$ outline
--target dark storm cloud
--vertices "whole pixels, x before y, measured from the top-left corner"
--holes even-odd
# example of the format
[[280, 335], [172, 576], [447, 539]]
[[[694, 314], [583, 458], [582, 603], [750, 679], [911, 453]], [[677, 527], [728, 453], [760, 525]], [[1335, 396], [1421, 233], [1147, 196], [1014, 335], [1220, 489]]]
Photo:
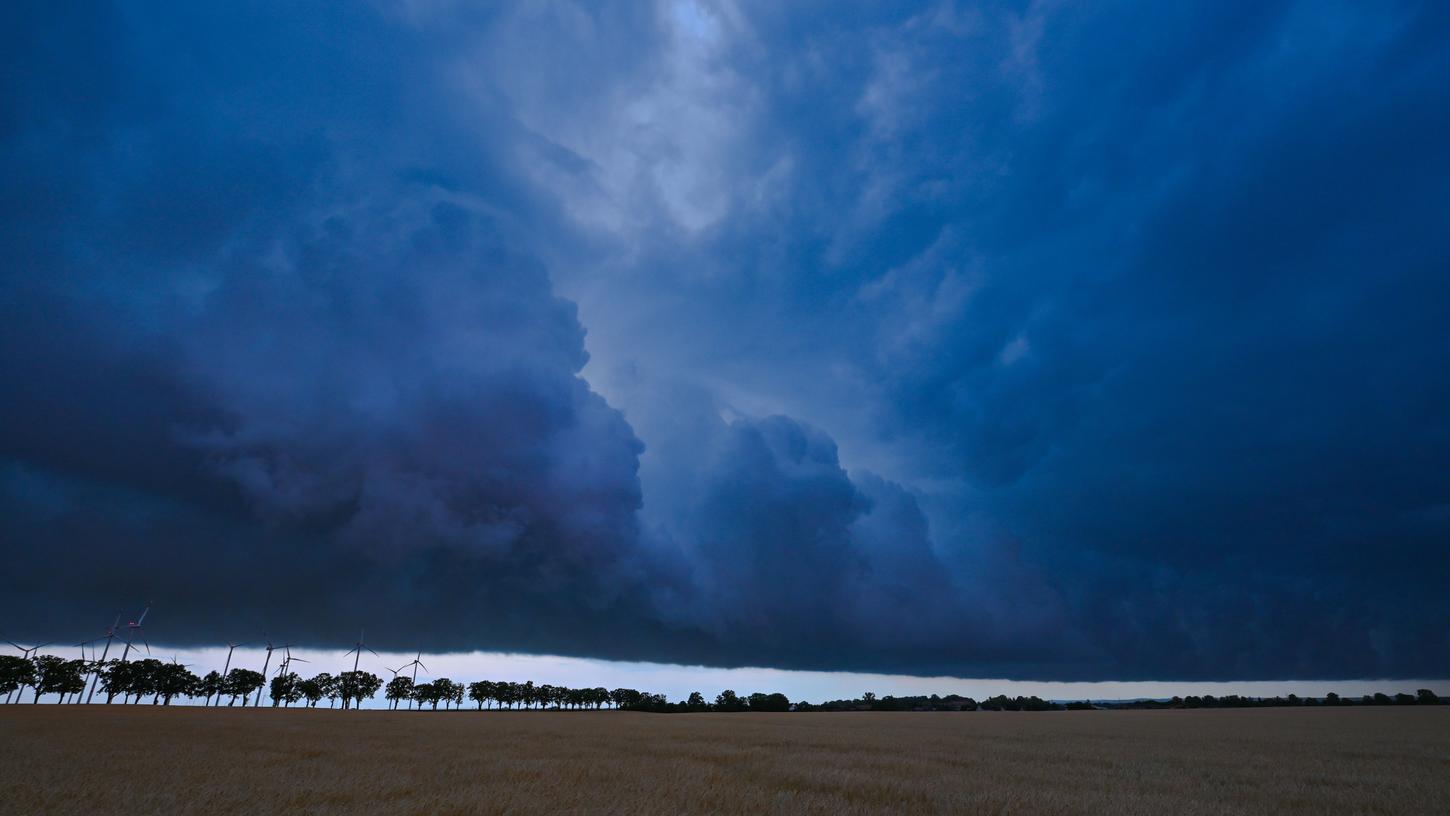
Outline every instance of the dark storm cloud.
[[[718, 10], [708, 86], [736, 89], [734, 129], [716, 137], [740, 179], [719, 182], [723, 216], [684, 238], [643, 240], [655, 253], [608, 269], [638, 275], [627, 320], [612, 321], [619, 294], [581, 301], [596, 347], [630, 359], [628, 374], [602, 378], [651, 444], [671, 418], [651, 416], [638, 372], [687, 378], [750, 410], [785, 410], [830, 430], [847, 458], [919, 487], [935, 547], [959, 588], [1007, 629], [1032, 619], [1096, 650], [1085, 672], [1098, 676], [1205, 677], [1446, 673], [1447, 536], [1450, 382], [1446, 154], [1438, 145], [1450, 99], [1444, 12], [1424, 5], [1218, 4], [1172, 8], [946, 5], [824, 14], [805, 8]], [[647, 453], [642, 470], [650, 514], [659, 469]], [[1078, 668], [1031, 668], [1061, 677]], [[685, 331], [698, 343], [665, 342]]]
[[[354, 19], [303, 19], [278, 32], [262, 19], [93, 19], [8, 26], [18, 42], [6, 97], [23, 111], [8, 135], [6, 211], [10, 213], [3, 352], [6, 545], [13, 571], [5, 602], [19, 630], [74, 624], [104, 608], [153, 596], [173, 609], [172, 639], [215, 638], [238, 626], [269, 625], [317, 642], [369, 620], [377, 636], [408, 634], [437, 647], [470, 645], [485, 624], [493, 641], [523, 648], [583, 648], [577, 618], [607, 611], [643, 630], [652, 624], [650, 593], [670, 586], [670, 564], [637, 559], [640, 443], [622, 417], [576, 375], [587, 359], [575, 307], [554, 295], [545, 269], [516, 243], [531, 202], [499, 182], [479, 196], [466, 190], [484, 174], [427, 132], [437, 117], [385, 127], [383, 118], [406, 115], [426, 89], [404, 92], [391, 70], [425, 71], [419, 56], [370, 13]], [[53, 51], [75, 49], [83, 65], [57, 75], [47, 70]], [[462, 189], [449, 189], [416, 169], [425, 160]]]
[[1450, 355], [1446, 178], [1447, 20], [1435, 8], [1276, 5], [1084, 9], [1012, 4], [910, 9], [700, 6], [682, 2], [654, 8], [498, 7], [481, 14], [444, 4], [171, 12], [7, 6], [3, 39], [0, 357], [0, 544], [11, 568], [0, 604], [17, 633], [89, 628], [116, 608], [155, 596], [171, 640], [210, 641], [264, 626], [318, 644], [366, 624], [375, 637], [440, 649], [484, 647], [710, 663], [1074, 678], [1442, 675], [1450, 671], [1444, 586], [1450, 581]]

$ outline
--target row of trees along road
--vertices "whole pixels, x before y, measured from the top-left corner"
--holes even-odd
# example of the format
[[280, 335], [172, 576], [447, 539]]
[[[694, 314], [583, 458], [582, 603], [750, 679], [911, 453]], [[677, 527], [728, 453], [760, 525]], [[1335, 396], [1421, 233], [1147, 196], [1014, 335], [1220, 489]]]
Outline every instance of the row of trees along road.
[[[55, 703], [81, 702], [92, 681], [106, 703], [140, 704], [144, 699], [155, 705], [170, 705], [175, 698], [198, 700], [204, 705], [247, 706], [265, 685], [273, 706], [289, 707], [297, 703], [313, 708], [326, 699], [329, 707], [356, 708], [382, 690], [390, 708], [459, 708], [467, 697], [480, 708], [513, 708], [598, 709], [608, 707], [654, 711], [674, 710], [663, 695], [629, 689], [573, 688], [528, 682], [478, 681], [466, 685], [444, 677], [415, 685], [411, 678], [399, 675], [385, 684], [378, 676], [366, 671], [347, 671], [337, 674], [323, 673], [306, 678], [291, 672], [280, 672], [269, 681], [260, 672], [236, 667], [223, 675], [215, 671], [199, 677], [185, 665], [156, 659], [89, 661], [46, 655], [27, 658], [0, 654], [0, 692], [8, 702], [19, 703], [28, 689], [33, 691], [32, 704], [47, 695], [55, 695]], [[718, 698], [725, 710], [789, 710], [789, 701], [782, 695], [753, 695], [747, 700], [728, 690]], [[709, 709], [698, 692], [690, 697], [690, 708]]]
[[980, 710], [1037, 711], [1083, 708], [1167, 708], [1372, 705], [1437, 705], [1445, 702], [1426, 688], [1415, 694], [1375, 694], [1356, 699], [1330, 693], [1323, 698], [1211, 696], [1117, 702], [1056, 703], [1035, 697], [992, 697], [980, 702], [960, 695], [896, 697], [865, 693], [860, 698], [815, 704], [791, 701], [781, 693], [755, 693], [744, 697], [729, 689], [709, 701], [699, 691], [678, 702], [669, 702], [664, 695], [623, 688], [574, 688], [529, 682], [481, 681], [464, 684], [444, 677], [421, 683], [399, 674], [386, 683], [366, 670], [325, 673], [306, 678], [281, 670], [269, 681], [258, 671], [234, 667], [224, 676], [214, 670], [199, 678], [186, 665], [153, 659], [96, 661], [68, 660], [51, 654], [28, 657], [0, 655], [0, 692], [8, 702], [19, 703], [27, 689], [33, 690], [32, 704], [51, 694], [57, 703], [80, 702], [92, 680], [105, 702], [169, 704], [176, 698], [196, 699], [205, 705], [247, 706], [265, 685], [273, 707], [298, 704], [313, 708], [326, 699], [329, 707], [356, 708], [382, 690], [389, 708], [454, 709], [465, 706], [465, 698], [481, 709], [600, 709], [605, 707], [657, 712]]

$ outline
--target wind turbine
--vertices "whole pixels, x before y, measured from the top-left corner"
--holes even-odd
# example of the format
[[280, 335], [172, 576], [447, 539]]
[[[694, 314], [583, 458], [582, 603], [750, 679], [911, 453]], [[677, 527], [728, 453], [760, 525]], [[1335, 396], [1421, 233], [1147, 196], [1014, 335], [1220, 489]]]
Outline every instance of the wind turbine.
[[[21, 651], [24, 659], [29, 660], [32, 653], [34, 653], [45, 646], [50, 645], [49, 643], [41, 643], [28, 648], [24, 647], [17, 643], [10, 641], [5, 641], [6, 643]], [[23, 689], [23, 685], [22, 687], [7, 695], [6, 702], [10, 704], [12, 695], [18, 695]], [[15, 702], [19, 703], [19, 697], [17, 696]]]
[[[400, 667], [400, 670], [411, 666], [413, 670], [411, 679], [414, 687], [416, 688], [416, 676], [418, 667], [421, 666], [427, 671], [427, 666], [421, 663], [421, 652], [418, 652], [414, 661]], [[414, 700], [410, 694], [409, 703], [409, 710], [412, 709]]]
[[[124, 648], [121, 662], [126, 662], [134, 642], [135, 637], [140, 636], [148, 655], [150, 654], [149, 645], [146, 641], [142, 629], [142, 624], [150, 609], [149, 603], [137, 620], [128, 622]], [[112, 699], [108, 696], [108, 705]], [[123, 704], [126, 702], [123, 697]]]
[[[270, 663], [270, 656], [274, 649], [272, 642], [268, 638], [266, 649], [266, 658], [264, 662], [264, 667], [262, 673], [264, 679], [267, 675], [268, 667]], [[258, 706], [260, 701], [260, 697], [263, 687], [259, 685], [254, 700], [254, 709]]]
[[[390, 672], [392, 676], [391, 680], [396, 680], [399, 673], [407, 664], [396, 669], [389, 668], [385, 666], [384, 668]], [[395, 710], [400, 701], [394, 699], [390, 710]], [[389, 686], [392, 685], [390, 681]]]
[[360, 629], [360, 636], [353, 649], [347, 651], [345, 654], [354, 654], [355, 658], [353, 672], [358, 670], [361, 652], [365, 650], [373, 654], [380, 657], [375, 651], [365, 646], [364, 637], [365, 631]]
[[92, 673], [93, 675], [93, 683], [89, 692], [86, 697], [86, 704], [90, 703], [99, 684], [99, 673], [106, 660], [112, 640], [114, 639], [121, 615], [122, 614], [118, 613], [114, 623], [106, 631], [104, 635], [106, 642], [100, 661], [96, 663]]
[[[364, 640], [365, 630], [360, 630], [360, 634], [359, 639], [355, 645], [354, 649], [348, 651], [344, 654], [354, 654], [355, 658], [353, 672], [356, 673], [358, 669], [361, 652], [365, 650], [373, 654], [380, 657], [376, 652], [371, 649], [366, 647]], [[344, 705], [346, 706], [348, 698], [344, 698]]]
[[[87, 665], [93, 666], [98, 665], [95, 659], [93, 644], [104, 637], [99, 637], [75, 644], [80, 650], [81, 660], [83, 667]], [[72, 695], [71, 704], [79, 704], [85, 692], [85, 688], [83, 684], [83, 688]], [[86, 652], [86, 646], [92, 646], [90, 659], [87, 659]], [[60, 703], [65, 703], [64, 695]], [[85, 682], [89, 685], [89, 679]]]
[[[229, 670], [229, 667], [233, 652], [236, 648], [247, 645], [246, 643], [232, 643], [228, 643], [229, 648], [228, 655], [225, 662], [223, 671], [221, 676], [224, 680]], [[220, 707], [220, 701], [221, 693], [218, 689], [216, 706]]]
[[126, 640], [121, 661], [126, 662], [134, 641], [135, 637], [139, 636], [146, 649], [148, 655], [150, 654], [149, 643], [146, 642], [142, 627], [145, 618], [149, 613], [150, 605], [148, 604], [141, 615], [137, 620], [128, 622]]
[[[284, 652], [284, 656], [281, 662], [276, 676], [282, 677], [287, 675], [290, 670], [291, 663], [296, 662], [308, 663], [309, 661], [291, 656], [290, 649], [291, 643], [280, 647]], [[284, 701], [284, 707], [290, 707], [290, 702]]]
[[278, 675], [285, 675], [290, 669], [290, 665], [294, 662], [309, 663], [310, 661], [304, 659], [291, 656], [290, 651], [291, 643], [280, 647], [284, 652], [284, 657], [280, 665]]

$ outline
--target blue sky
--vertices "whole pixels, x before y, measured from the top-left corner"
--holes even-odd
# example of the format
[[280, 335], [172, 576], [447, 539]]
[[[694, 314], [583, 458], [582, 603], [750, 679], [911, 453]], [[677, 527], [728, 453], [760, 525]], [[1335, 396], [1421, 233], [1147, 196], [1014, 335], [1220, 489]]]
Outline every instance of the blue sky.
[[162, 10], [109, 4], [7, 4], [0, 36], [0, 384], [0, 611], [15, 637], [79, 637], [154, 599], [159, 640], [197, 647], [266, 630], [319, 647], [364, 627], [396, 651], [528, 653], [651, 663], [1054, 681], [1191, 681], [1450, 676], [1450, 229], [1448, 14], [1428, 3], [980, 4], [472, 4], [412, 1], [333, 8], [290, 3]]

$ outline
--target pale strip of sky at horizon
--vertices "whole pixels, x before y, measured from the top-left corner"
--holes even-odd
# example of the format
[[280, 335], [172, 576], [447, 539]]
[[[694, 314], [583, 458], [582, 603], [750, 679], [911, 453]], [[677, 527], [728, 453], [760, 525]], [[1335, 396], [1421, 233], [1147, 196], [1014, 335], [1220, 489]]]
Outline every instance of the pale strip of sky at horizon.
[[[955, 693], [979, 699], [999, 694], [1062, 700], [1156, 698], [1207, 694], [1269, 697], [1296, 694], [1302, 697], [1321, 697], [1331, 691], [1348, 698], [1379, 692], [1391, 694], [1425, 688], [1450, 697], [1450, 680], [1406, 680], [1394, 679], [1189, 682], [1161, 681], [1046, 682], [984, 678], [923, 677], [849, 672], [794, 671], [763, 668], [723, 668], [635, 662], [619, 662], [547, 655], [470, 652], [421, 655], [429, 670], [419, 670], [418, 682], [444, 676], [463, 683], [486, 679], [581, 687], [626, 687], [664, 694], [673, 702], [696, 690], [711, 698], [727, 687], [741, 693], [782, 692], [793, 701], [819, 702], [859, 697], [863, 692], [899, 696]], [[227, 647], [183, 648], [154, 644], [150, 657], [186, 663], [199, 675], [224, 668]], [[335, 673], [353, 668], [352, 657], [342, 650], [292, 649], [293, 656], [310, 662], [294, 666], [303, 677], [323, 671]], [[381, 651], [377, 657], [365, 652], [358, 667], [389, 679], [389, 671], [411, 661], [415, 654]], [[262, 669], [265, 650], [250, 646], [234, 650], [232, 668]], [[77, 648], [48, 648], [43, 651], [67, 656], [79, 653]], [[275, 651], [268, 667], [269, 678], [274, 675], [282, 655]], [[381, 693], [369, 705], [382, 708], [384, 702]]]

